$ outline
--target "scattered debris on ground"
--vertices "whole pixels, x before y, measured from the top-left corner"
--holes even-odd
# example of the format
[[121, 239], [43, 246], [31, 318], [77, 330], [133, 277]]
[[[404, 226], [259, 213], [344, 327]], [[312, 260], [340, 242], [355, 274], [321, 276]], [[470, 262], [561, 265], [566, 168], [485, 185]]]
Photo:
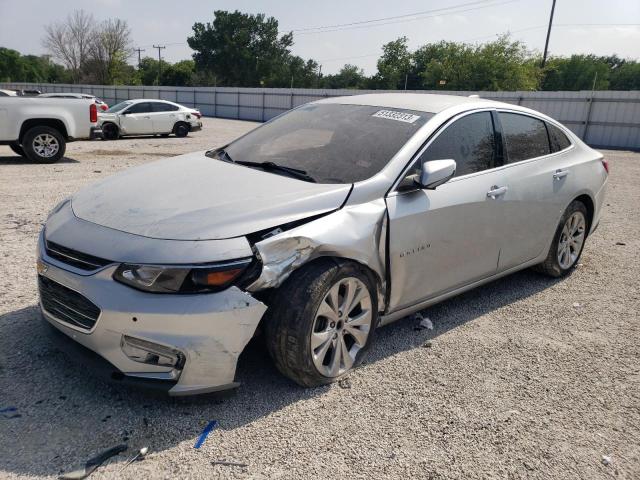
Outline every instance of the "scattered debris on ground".
[[120, 470], [121, 471], [123, 470], [135, 461], [143, 460], [147, 454], [149, 450], [148, 447], [143, 447], [129, 460], [126, 462]]
[[415, 314], [414, 313], [414, 317], [415, 321], [419, 322], [414, 328], [414, 330], [425, 330], [423, 329], [433, 330], [433, 324], [431, 320], [427, 317], [423, 317], [423, 315], [419, 312]]
[[217, 425], [217, 421], [213, 420], [208, 423], [197, 440], [194, 446], [195, 449], [199, 449], [204, 443], [209, 434], [214, 430]]
[[232, 466], [244, 468], [248, 467], [248, 465], [249, 464], [226, 461], [219, 460], [215, 461], [212, 461], [211, 464], [213, 465]]

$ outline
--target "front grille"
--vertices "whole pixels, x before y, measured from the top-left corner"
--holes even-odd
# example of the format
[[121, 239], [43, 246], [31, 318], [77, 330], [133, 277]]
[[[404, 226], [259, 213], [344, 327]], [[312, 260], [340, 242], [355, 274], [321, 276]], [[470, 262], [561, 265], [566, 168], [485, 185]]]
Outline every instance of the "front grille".
[[43, 276], [38, 275], [38, 282], [41, 302], [43, 309], [60, 321], [85, 330], [90, 330], [95, 324], [100, 314], [100, 310], [96, 305], [80, 294]]
[[45, 249], [48, 256], [64, 263], [85, 271], [92, 271], [114, 262], [108, 260], [80, 252], [46, 240], [45, 245]]

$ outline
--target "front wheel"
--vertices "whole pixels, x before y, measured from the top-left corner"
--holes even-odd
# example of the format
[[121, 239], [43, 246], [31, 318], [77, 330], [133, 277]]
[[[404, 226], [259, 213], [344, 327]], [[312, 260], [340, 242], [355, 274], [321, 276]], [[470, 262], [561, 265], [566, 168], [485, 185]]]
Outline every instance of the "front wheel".
[[120, 136], [119, 127], [113, 123], [107, 122], [102, 125], [103, 140], [117, 140]]
[[377, 300], [375, 282], [371, 274], [357, 264], [351, 263], [337, 264], [329, 260], [321, 260], [294, 272], [274, 296], [267, 314], [265, 331], [268, 349], [280, 372], [302, 386], [313, 387], [330, 383], [339, 379], [347, 374], [361, 363], [373, 340], [375, 327], [377, 323]]
[[576, 200], [571, 203], [565, 211], [560, 221], [555, 234], [547, 257], [544, 262], [537, 266], [536, 269], [541, 272], [553, 277], [561, 277], [566, 275], [572, 271], [577, 264], [583, 250], [587, 234], [588, 222], [588, 213], [585, 205], [581, 202]]

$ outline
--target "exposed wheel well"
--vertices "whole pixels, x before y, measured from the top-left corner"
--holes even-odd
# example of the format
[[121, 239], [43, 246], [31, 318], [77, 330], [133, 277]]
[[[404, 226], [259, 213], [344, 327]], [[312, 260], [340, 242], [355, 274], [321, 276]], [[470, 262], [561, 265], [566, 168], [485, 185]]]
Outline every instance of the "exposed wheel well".
[[38, 126], [46, 126], [57, 130], [61, 133], [65, 140], [69, 139], [68, 138], [68, 134], [66, 128], [64, 124], [61, 120], [55, 119], [39, 118], [27, 120], [22, 124], [19, 135], [19, 142], [21, 143], [26, 132], [32, 128]]
[[593, 201], [589, 195], [584, 194], [577, 197], [574, 201], [579, 201], [584, 204], [587, 210], [587, 225], [588, 223], [587, 234], [590, 232], [594, 215], [595, 209]]
[[[330, 256], [319, 256], [305, 263], [293, 271], [296, 271], [307, 268], [314, 264], [322, 262], [333, 262], [339, 265], [347, 262], [356, 264], [368, 275], [375, 286], [377, 290], [378, 302], [378, 308], [382, 311], [385, 307], [385, 298], [384, 285], [385, 285], [379, 275], [365, 264], [356, 260], [350, 258]], [[263, 301], [268, 305], [272, 292], [280, 288], [281, 285], [274, 289], [270, 289], [256, 293], [259, 293], [256, 297]], [[283, 284], [289, 279], [287, 278]]]

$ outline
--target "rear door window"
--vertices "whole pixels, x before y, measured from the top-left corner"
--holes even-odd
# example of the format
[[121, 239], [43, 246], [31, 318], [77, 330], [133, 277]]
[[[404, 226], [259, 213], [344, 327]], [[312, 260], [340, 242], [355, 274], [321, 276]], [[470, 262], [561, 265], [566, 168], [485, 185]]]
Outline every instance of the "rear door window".
[[553, 124], [547, 123], [546, 124], [549, 135], [551, 150], [553, 152], [561, 151], [567, 148], [572, 144], [564, 132]]
[[479, 112], [462, 117], [446, 128], [427, 148], [418, 161], [417, 168], [425, 161], [449, 159], [455, 160], [457, 164], [455, 177], [486, 170], [494, 166], [495, 138], [493, 124], [490, 112]]
[[177, 111], [179, 108], [176, 106], [171, 104], [156, 102], [158, 103], [153, 103], [153, 111], [156, 112], [164, 112]]
[[499, 115], [507, 150], [506, 163], [511, 163], [547, 155], [551, 152], [549, 139], [545, 125], [543, 121], [530, 116], [512, 113], [501, 112]]

